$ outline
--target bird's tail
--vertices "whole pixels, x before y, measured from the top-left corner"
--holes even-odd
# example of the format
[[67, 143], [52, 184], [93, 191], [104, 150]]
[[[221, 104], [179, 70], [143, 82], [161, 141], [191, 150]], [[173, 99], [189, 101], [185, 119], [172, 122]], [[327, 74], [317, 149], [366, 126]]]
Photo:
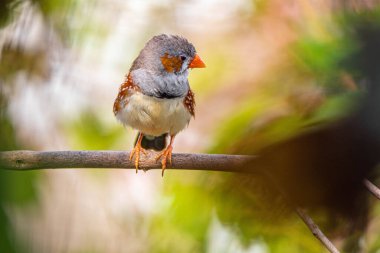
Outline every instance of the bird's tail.
[[[166, 146], [167, 133], [163, 134], [163, 135], [155, 137], [156, 136], [143, 135], [143, 138], [141, 144], [142, 148], [147, 149], [152, 149], [158, 151], [159, 151], [163, 150]], [[138, 137], [140, 133], [138, 133], [135, 143], [136, 144]]]

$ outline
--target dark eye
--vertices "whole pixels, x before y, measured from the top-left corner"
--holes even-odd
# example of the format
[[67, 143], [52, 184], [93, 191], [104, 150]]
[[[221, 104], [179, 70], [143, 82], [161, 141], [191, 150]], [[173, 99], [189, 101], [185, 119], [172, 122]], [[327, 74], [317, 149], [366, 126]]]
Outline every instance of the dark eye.
[[186, 56], [180, 56], [181, 60], [184, 61], [186, 60]]

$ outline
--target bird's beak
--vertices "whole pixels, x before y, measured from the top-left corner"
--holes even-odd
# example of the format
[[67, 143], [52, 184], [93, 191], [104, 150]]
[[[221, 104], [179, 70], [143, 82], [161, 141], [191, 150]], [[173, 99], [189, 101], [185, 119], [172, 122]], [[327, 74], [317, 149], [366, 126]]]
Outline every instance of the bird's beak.
[[189, 68], [205, 68], [206, 66], [205, 64], [201, 59], [197, 53], [191, 62], [190, 61]]

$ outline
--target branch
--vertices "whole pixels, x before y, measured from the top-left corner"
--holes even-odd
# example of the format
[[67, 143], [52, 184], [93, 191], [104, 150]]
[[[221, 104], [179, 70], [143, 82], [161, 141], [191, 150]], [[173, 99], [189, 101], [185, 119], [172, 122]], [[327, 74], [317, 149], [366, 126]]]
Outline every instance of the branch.
[[380, 200], [380, 190], [377, 186], [372, 183], [367, 179], [365, 179], [364, 178], [363, 183], [368, 190], [377, 198]]
[[312, 233], [322, 244], [329, 252], [334, 253], [339, 253], [339, 251], [334, 245], [322, 231], [313, 220], [303, 209], [298, 206], [294, 205], [294, 203], [293, 202], [289, 200], [288, 196], [284, 190], [280, 186], [277, 180], [268, 173], [267, 172], [263, 172], [263, 176], [264, 174], [270, 182], [272, 187], [274, 187], [281, 195], [281, 196], [285, 201], [289, 205], [293, 208], [296, 213], [301, 219]]
[[320, 229], [314, 222], [311, 217], [307, 215], [305, 211], [302, 209], [297, 207], [295, 210], [298, 215], [303, 221], [307, 226], [315, 237], [332, 253], [339, 253], [338, 249], [334, 246], [334, 245], [324, 234]]
[[[0, 152], [0, 167], [11, 170], [29, 170], [40, 169], [63, 168], [114, 168], [135, 169], [134, 162], [129, 160], [130, 153], [125, 151], [51, 151], [47, 152], [33, 151], [8, 151], [4, 152]], [[186, 170], [207, 170], [214, 171], [237, 172], [242, 165], [255, 157], [251, 156], [215, 154], [195, 154], [177, 153], [172, 155], [173, 164], [167, 168]], [[155, 169], [161, 169], [161, 163], [155, 161], [155, 157], [156, 153], [148, 151], [147, 156], [141, 154], [142, 159], [140, 160], [139, 167], [144, 170]]]

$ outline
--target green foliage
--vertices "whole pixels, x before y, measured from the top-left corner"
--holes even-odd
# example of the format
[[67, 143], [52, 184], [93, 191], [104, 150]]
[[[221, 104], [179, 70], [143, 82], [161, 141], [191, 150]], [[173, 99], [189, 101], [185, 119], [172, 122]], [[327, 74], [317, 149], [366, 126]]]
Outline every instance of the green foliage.
[[33, 2], [38, 9], [39, 9], [46, 19], [50, 21], [54, 26], [56, 32], [60, 35], [62, 40], [65, 41], [71, 36], [71, 28], [72, 22], [70, 22], [71, 18], [68, 14], [73, 11], [78, 3], [78, 1], [70, 0], [33, 0]]
[[19, 0], [3, 0], [0, 5], [0, 27], [2, 27], [7, 24], [7, 22], [11, 19], [13, 10], [17, 7], [20, 2]]
[[5, 98], [4, 98], [3, 94], [0, 93], [0, 125], [1, 129], [0, 134], [0, 138], [1, 142], [0, 147], [0, 151], [11, 150], [16, 149], [17, 147], [16, 141], [15, 139], [14, 130], [13, 126], [8, 117], [6, 110]]
[[[205, 192], [205, 184], [208, 177], [203, 173], [185, 172], [181, 172], [181, 178], [186, 178], [186, 180], [171, 180], [178, 179], [179, 174], [174, 172], [174, 176], [164, 175], [167, 182], [165, 191], [169, 193], [175, 193], [174, 198], [168, 204], [163, 206], [159, 211], [159, 215], [154, 216], [151, 227], [151, 232], [153, 236], [149, 252], [205, 252], [207, 244], [207, 231], [211, 220], [211, 216], [213, 205], [213, 198]], [[211, 188], [212, 184], [207, 185]]]
[[243, 103], [235, 105], [237, 109], [234, 115], [223, 123], [217, 133], [216, 136], [215, 146], [211, 148], [210, 153], [222, 153], [229, 149], [227, 147], [233, 146], [235, 141], [242, 139], [243, 135], [247, 133], [248, 129], [249, 129], [253, 119], [259, 116], [265, 108], [268, 108], [272, 101], [268, 99], [255, 99], [255, 103], [252, 103], [251, 100], [242, 102]]
[[124, 138], [125, 129], [118, 125], [113, 125], [111, 126], [105, 122], [99, 115], [94, 113], [91, 111], [84, 111], [78, 119], [72, 122], [69, 122], [66, 126], [66, 131], [69, 143], [75, 149], [103, 150], [111, 149], [114, 148], [117, 143]]
[[295, 53], [298, 65], [301, 71], [305, 71], [310, 73], [315, 77], [320, 78], [338, 75], [340, 68], [339, 64], [346, 55], [352, 51], [350, 43], [342, 43], [344, 40], [344, 38], [329, 38], [324, 41], [319, 40], [316, 38], [311, 37], [307, 37], [300, 40], [295, 46]]
[[335, 23], [329, 23], [328, 29], [329, 30], [322, 34], [312, 34], [308, 33], [297, 41], [294, 45], [292, 50], [296, 71], [300, 74], [309, 76], [328, 91], [334, 94], [344, 92], [344, 87], [341, 82], [341, 78], [342, 74], [352, 70], [347, 70], [347, 66], [345, 66], [349, 58], [356, 50], [358, 46], [356, 41], [340, 27]]
[[34, 3], [39, 6], [39, 7], [44, 15], [49, 16], [59, 15], [62, 16], [66, 15], [68, 10], [75, 2], [76, 1], [69, 0], [65, 0], [61, 1], [55, 0], [50, 1], [46, 0], [33, 0]]
[[192, 89], [197, 91], [197, 101], [199, 101], [199, 96], [201, 97], [206, 95], [215, 90], [213, 89], [219, 89], [222, 82], [230, 75], [231, 71], [231, 64], [228, 60], [228, 58], [224, 53], [217, 49], [214, 50], [216, 51], [209, 55], [205, 54], [205, 56], [201, 55], [201, 58], [207, 59], [206, 65], [207, 67], [207, 71], [192, 71], [189, 77], [189, 82]]
[[361, 99], [363, 94], [356, 92], [348, 92], [338, 95], [334, 96], [325, 101], [321, 106], [315, 113], [312, 119], [307, 120], [305, 124], [311, 124], [326, 123], [341, 119], [348, 115], [351, 112], [355, 111], [358, 107], [357, 104]]

